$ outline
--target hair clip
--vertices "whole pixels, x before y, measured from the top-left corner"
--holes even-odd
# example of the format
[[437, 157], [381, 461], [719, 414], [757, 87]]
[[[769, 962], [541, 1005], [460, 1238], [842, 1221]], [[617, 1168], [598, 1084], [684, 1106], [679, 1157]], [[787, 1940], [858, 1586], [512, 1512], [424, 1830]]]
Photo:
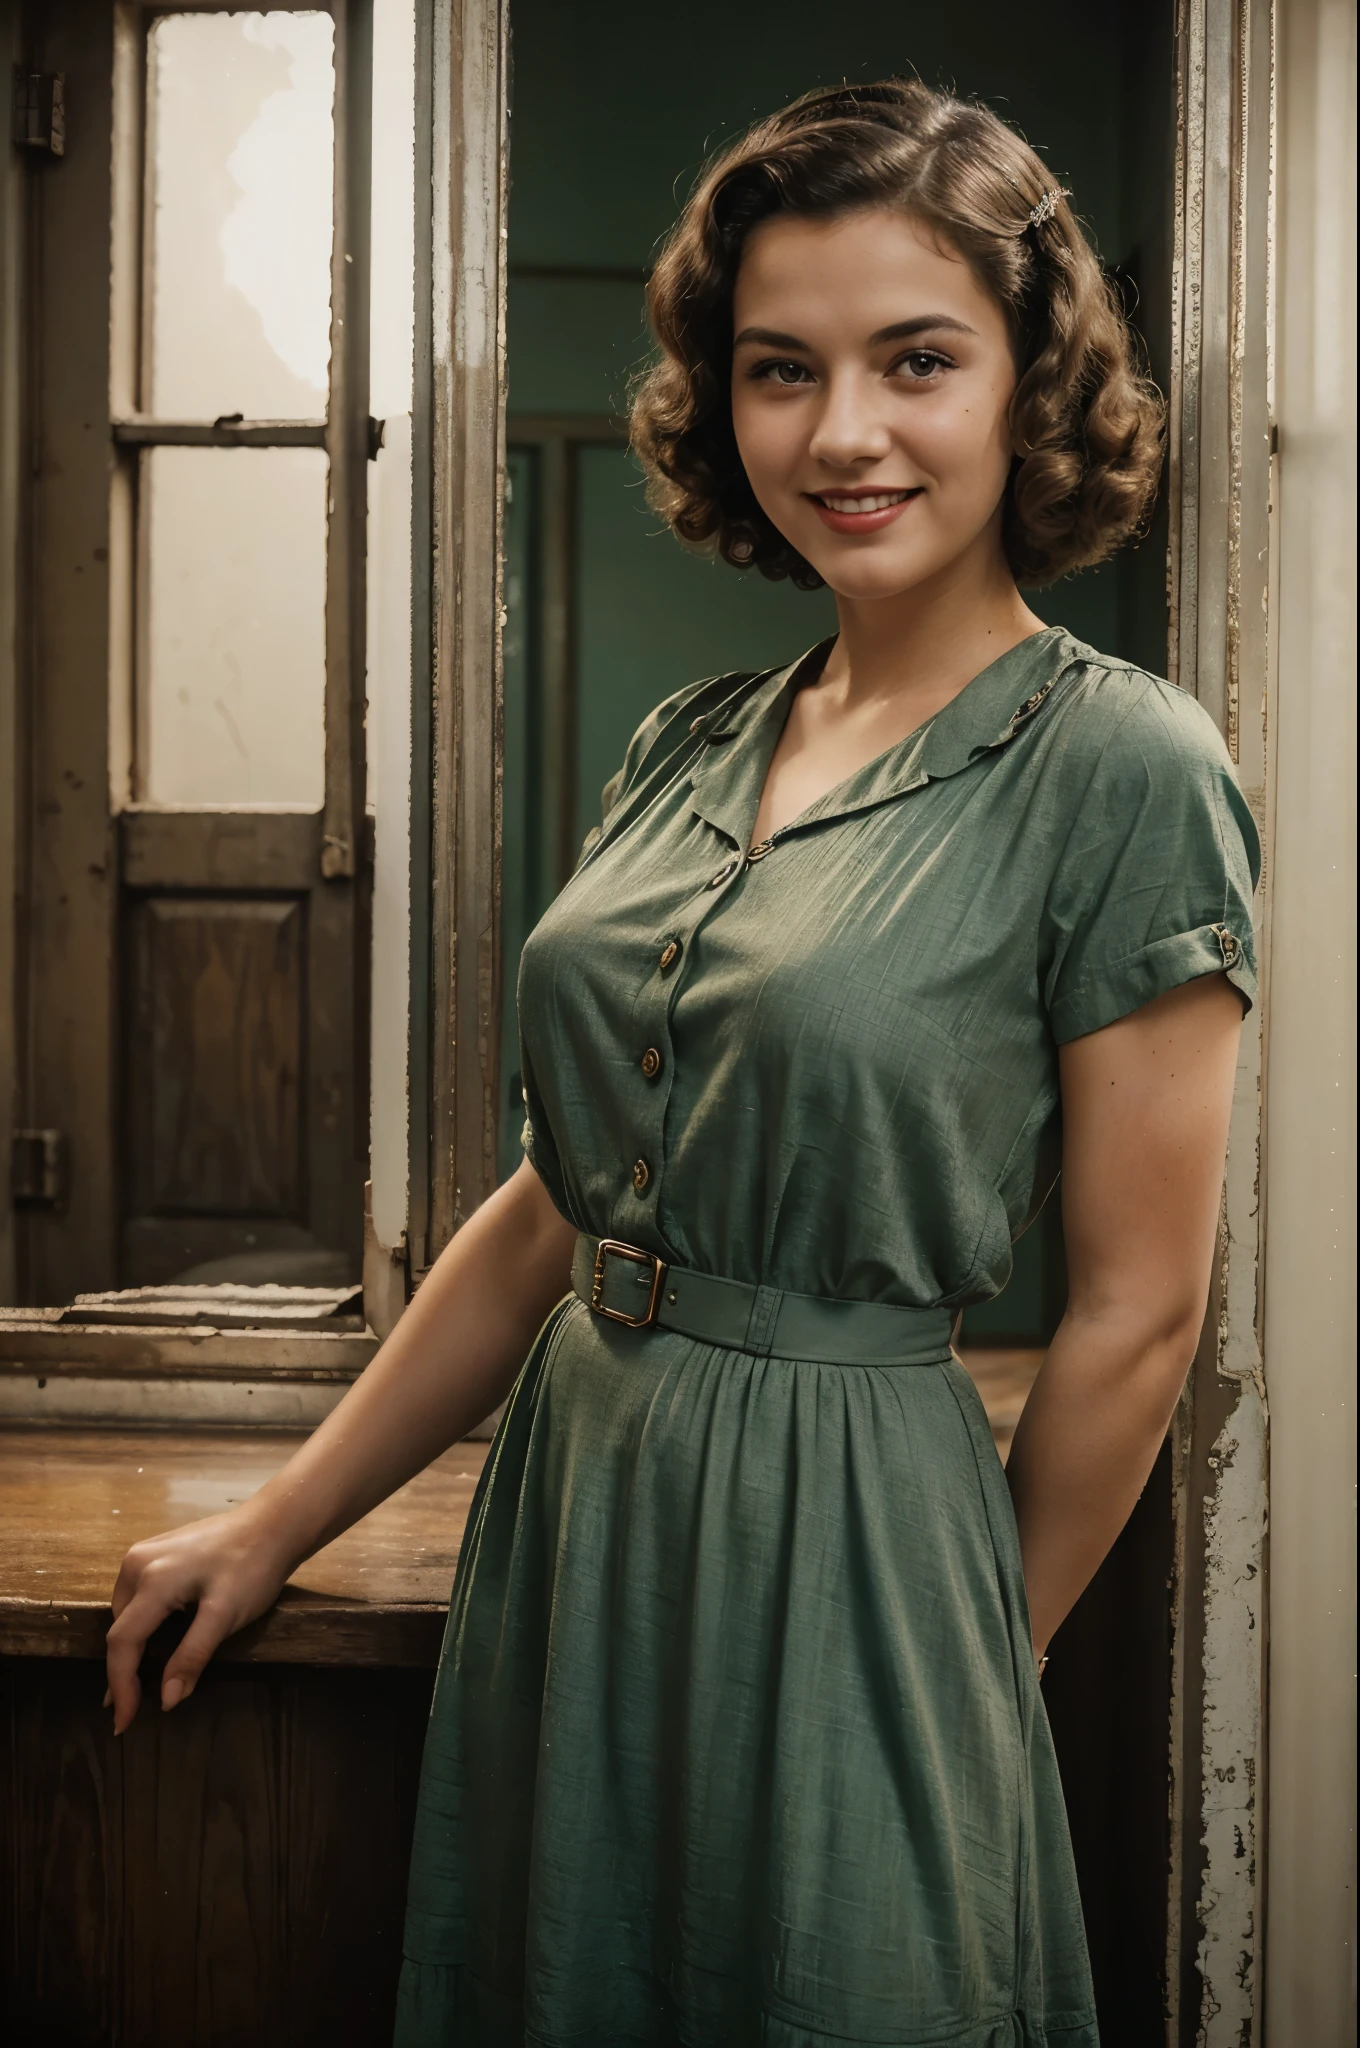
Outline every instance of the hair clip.
[[1054, 187], [1046, 190], [1028, 215], [1027, 226], [1036, 229], [1055, 215], [1059, 199], [1070, 195], [1064, 188]]

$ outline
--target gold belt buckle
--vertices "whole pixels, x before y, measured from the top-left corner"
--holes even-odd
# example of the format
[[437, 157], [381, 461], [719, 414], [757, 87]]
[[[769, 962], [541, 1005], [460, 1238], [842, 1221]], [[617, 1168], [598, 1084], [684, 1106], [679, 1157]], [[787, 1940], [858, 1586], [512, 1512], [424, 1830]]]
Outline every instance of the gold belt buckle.
[[[618, 1240], [604, 1239], [599, 1242], [594, 1264], [591, 1304], [592, 1309], [604, 1318], [617, 1321], [632, 1329], [651, 1326], [655, 1320], [665, 1269], [663, 1262], [655, 1255]], [[644, 1315], [634, 1315], [605, 1305], [603, 1299], [607, 1257], [611, 1253], [634, 1263], [652, 1268], [652, 1279], [648, 1303]]]

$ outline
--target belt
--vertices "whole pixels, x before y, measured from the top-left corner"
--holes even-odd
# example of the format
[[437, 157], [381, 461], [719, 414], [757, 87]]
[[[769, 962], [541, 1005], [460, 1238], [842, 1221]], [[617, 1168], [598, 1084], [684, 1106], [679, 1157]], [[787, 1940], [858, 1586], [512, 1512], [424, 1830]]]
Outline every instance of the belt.
[[623, 1242], [581, 1234], [576, 1241], [571, 1280], [577, 1296], [600, 1317], [636, 1329], [662, 1327], [723, 1348], [763, 1357], [841, 1365], [915, 1366], [942, 1363], [950, 1357], [954, 1312], [942, 1307], [924, 1309], [820, 1297], [720, 1278], [669, 1265], [654, 1254]]

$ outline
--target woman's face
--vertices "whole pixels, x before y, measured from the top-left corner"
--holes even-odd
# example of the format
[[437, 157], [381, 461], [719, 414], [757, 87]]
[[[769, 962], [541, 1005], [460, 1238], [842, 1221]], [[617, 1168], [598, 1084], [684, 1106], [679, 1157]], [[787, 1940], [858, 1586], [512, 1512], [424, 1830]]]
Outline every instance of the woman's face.
[[867, 210], [827, 221], [777, 216], [750, 234], [735, 289], [732, 412], [738, 449], [756, 499], [774, 525], [840, 597], [864, 600], [890, 597], [930, 579], [972, 551], [999, 558], [1001, 502], [1013, 456], [1007, 413], [1017, 380], [1005, 316], [965, 261], [938, 245], [909, 215]]

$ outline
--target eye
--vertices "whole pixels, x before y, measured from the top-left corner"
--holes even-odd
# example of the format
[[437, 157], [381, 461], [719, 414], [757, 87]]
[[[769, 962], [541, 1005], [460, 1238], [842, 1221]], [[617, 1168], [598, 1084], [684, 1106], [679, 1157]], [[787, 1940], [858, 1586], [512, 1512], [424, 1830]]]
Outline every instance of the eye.
[[953, 367], [949, 359], [937, 351], [928, 349], [916, 349], [908, 352], [893, 365], [893, 374], [902, 374], [907, 381], [925, 382], [933, 379], [937, 373]]
[[749, 373], [756, 381], [766, 381], [785, 386], [792, 386], [812, 381], [812, 374], [804, 365], [790, 359], [769, 359], [755, 365]]

